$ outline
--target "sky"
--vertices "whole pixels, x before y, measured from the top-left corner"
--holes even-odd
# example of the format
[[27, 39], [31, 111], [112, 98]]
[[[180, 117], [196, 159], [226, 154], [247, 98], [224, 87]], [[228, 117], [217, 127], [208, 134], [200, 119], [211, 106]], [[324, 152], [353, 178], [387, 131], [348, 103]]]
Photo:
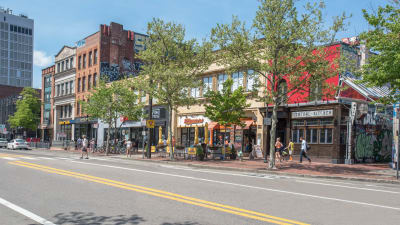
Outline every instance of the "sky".
[[[99, 24], [108, 24], [112, 21], [122, 24], [126, 29], [141, 33], [146, 33], [147, 23], [155, 17], [182, 24], [186, 27], [186, 37], [199, 39], [208, 38], [211, 30], [218, 23], [230, 23], [233, 15], [251, 25], [259, 4], [258, 0], [107, 0], [70, 0], [66, 1], [56, 0], [1, 0], [0, 7], [9, 8], [16, 14], [24, 13], [34, 20], [34, 63], [33, 88], [41, 88], [41, 70], [54, 63], [54, 55], [65, 45], [73, 46], [75, 42], [99, 30]], [[337, 38], [352, 37], [369, 28], [362, 15], [362, 9], [372, 10], [389, 1], [387, 0], [325, 0], [326, 6], [324, 16], [327, 23], [332, 22], [332, 17], [345, 12], [353, 15], [349, 20], [350, 24], [345, 31], [339, 34]], [[305, 1], [301, 0], [296, 3], [300, 11]]]

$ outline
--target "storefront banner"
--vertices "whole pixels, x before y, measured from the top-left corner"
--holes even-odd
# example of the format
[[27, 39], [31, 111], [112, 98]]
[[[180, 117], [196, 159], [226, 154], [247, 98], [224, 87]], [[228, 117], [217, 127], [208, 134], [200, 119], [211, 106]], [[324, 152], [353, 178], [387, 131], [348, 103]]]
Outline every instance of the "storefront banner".
[[196, 125], [200, 127], [205, 126], [205, 122], [206, 123], [210, 124], [211, 120], [206, 117], [201, 115], [197, 116], [180, 116], [178, 119], [178, 127], [183, 127], [196, 126]]
[[292, 118], [301, 118], [324, 117], [332, 117], [333, 115], [333, 111], [332, 109], [330, 110], [322, 110], [312, 111], [308, 111], [292, 112]]

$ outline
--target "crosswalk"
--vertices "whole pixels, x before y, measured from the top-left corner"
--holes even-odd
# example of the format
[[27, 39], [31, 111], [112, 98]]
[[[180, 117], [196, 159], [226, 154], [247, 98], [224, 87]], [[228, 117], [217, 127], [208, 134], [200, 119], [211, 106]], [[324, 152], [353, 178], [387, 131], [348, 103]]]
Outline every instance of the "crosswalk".
[[[55, 157], [35, 156], [30, 156], [15, 154], [0, 153], [0, 160], [16, 161], [19, 160], [30, 160], [34, 161], [41, 160], [50, 160], [48, 161], [59, 160], [67, 161], [78, 160], [79, 158], [79, 156], [69, 157]], [[90, 160], [109, 161], [117, 161], [117, 159], [113, 158], [94, 157], [90, 157]]]

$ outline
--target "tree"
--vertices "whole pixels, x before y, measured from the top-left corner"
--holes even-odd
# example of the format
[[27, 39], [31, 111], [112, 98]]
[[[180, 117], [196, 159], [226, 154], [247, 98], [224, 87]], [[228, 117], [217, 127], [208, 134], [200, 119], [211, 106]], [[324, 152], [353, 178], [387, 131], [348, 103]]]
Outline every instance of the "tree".
[[135, 83], [135, 79], [124, 79], [108, 83], [100, 81], [98, 86], [92, 90], [87, 101], [81, 101], [83, 111], [91, 118], [100, 120], [106, 122], [109, 126], [107, 133], [106, 154], [108, 154], [109, 150], [110, 132], [113, 128], [116, 135], [116, 123], [119, 118], [125, 117], [129, 120], [137, 121], [141, 118], [142, 112], [142, 105], [138, 103], [138, 97], [132, 89]]
[[[166, 23], [160, 19], [154, 19], [148, 25], [148, 29], [147, 33], [150, 37], [146, 43], [146, 50], [139, 53], [138, 57], [144, 64], [140, 73], [140, 78], [141, 82], [139, 88], [153, 97], [156, 98], [159, 104], [165, 104], [168, 108], [169, 116], [168, 134], [169, 146], [172, 150], [172, 146], [171, 136], [174, 136], [172, 128], [172, 114], [179, 106], [188, 106], [195, 103], [195, 99], [189, 95], [189, 89], [200, 87], [201, 83], [198, 76], [207, 69], [211, 61], [211, 55], [212, 45], [206, 42], [199, 44], [195, 39], [185, 40], [185, 31], [184, 26], [170, 22]], [[170, 158], [173, 159], [173, 155], [171, 150]]]
[[[205, 115], [207, 117], [211, 120], [217, 122], [221, 125], [227, 128], [233, 125], [236, 130], [236, 125], [243, 126], [243, 125], [240, 119], [244, 117], [244, 109], [250, 105], [246, 103], [246, 96], [243, 92], [243, 87], [241, 86], [233, 91], [232, 89], [233, 83], [233, 79], [228, 79], [224, 82], [222, 92], [216, 91], [210, 91], [206, 93], [205, 97], [208, 99], [209, 103], [205, 105], [206, 112]], [[223, 147], [225, 153], [225, 135], [223, 135]]]
[[338, 74], [336, 60], [326, 60], [331, 56], [338, 53], [335, 49], [331, 50], [324, 45], [334, 41], [335, 34], [344, 27], [345, 14], [335, 18], [333, 25], [326, 30], [322, 14], [324, 3], [315, 4], [307, 3], [304, 7], [304, 12], [300, 13], [292, 0], [260, 0], [260, 5], [257, 11], [251, 28], [246, 28], [246, 24], [233, 17], [232, 24], [218, 24], [212, 31], [211, 40], [221, 49], [216, 54], [218, 64], [225, 67], [228, 72], [247, 70], [251, 69], [260, 80], [259, 98], [268, 105], [272, 105], [272, 120], [270, 136], [270, 168], [275, 168], [274, 150], [274, 142], [276, 134], [277, 116], [278, 107], [286, 103], [287, 99], [296, 94], [301, 95], [306, 98], [309, 92], [317, 91], [317, 96], [310, 95], [310, 97], [319, 97], [323, 95], [334, 94], [333, 88], [323, 81]]
[[36, 130], [40, 122], [40, 112], [41, 104], [38, 92], [34, 89], [30, 87], [25, 87], [20, 94], [21, 97], [17, 100], [16, 105], [16, 111], [13, 115], [9, 117], [8, 122], [12, 128], [18, 128], [20, 127], [31, 130]]
[[368, 63], [363, 66], [361, 71], [362, 81], [366, 83], [370, 86], [375, 86], [380, 87], [390, 85], [391, 94], [384, 98], [380, 99], [381, 102], [392, 103], [400, 101], [400, 74], [400, 9], [398, 0], [383, 7], [381, 5], [377, 11], [370, 13], [363, 9], [363, 15], [366, 20], [372, 29], [360, 35], [360, 39], [365, 42], [367, 49], [378, 54], [369, 54]]

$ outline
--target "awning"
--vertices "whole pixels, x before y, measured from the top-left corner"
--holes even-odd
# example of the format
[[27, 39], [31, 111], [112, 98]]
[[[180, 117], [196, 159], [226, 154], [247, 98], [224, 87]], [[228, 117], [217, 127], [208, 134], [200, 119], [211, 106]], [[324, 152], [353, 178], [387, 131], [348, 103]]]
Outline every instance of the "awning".
[[217, 122], [212, 122], [208, 125], [208, 129], [212, 130], [215, 129], [219, 129], [220, 126], [219, 125]]
[[254, 125], [254, 120], [245, 120], [244, 122], [245, 126], [243, 128], [239, 126], [238, 126], [235, 128], [239, 130], [242, 129], [250, 129], [251, 126]]

